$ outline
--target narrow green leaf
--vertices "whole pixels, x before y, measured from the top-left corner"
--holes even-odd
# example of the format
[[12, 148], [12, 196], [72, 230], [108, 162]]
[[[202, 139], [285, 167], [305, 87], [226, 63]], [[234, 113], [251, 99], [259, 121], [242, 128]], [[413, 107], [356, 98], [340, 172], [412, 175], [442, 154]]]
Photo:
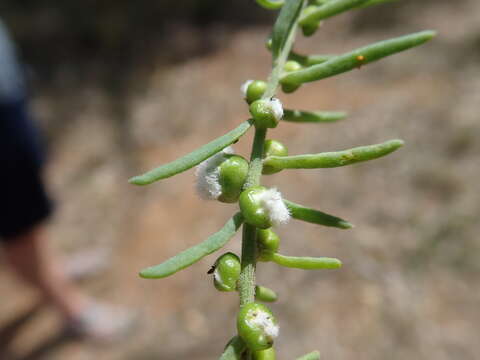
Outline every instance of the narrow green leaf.
[[364, 4], [360, 5], [359, 8], [364, 8], [376, 5], [378, 5], [395, 1], [398, 1], [396, 0], [369, 0]]
[[[358, 6], [358, 8], [364, 8], [376, 5], [397, 1], [398, 0], [368, 0], [367, 2]], [[314, 3], [316, 5], [320, 6], [325, 4], [325, 3], [333, 1], [334, 0], [315, 0]]]
[[324, 55], [304, 55], [294, 52], [296, 51], [291, 51], [288, 58], [290, 60], [296, 61], [302, 65], [302, 66], [307, 67], [323, 63], [337, 56], [335, 55], [328, 54]]
[[303, 0], [286, 0], [274, 25], [272, 35], [272, 50], [273, 60], [277, 59], [281, 52], [294, 27], [303, 6]]
[[312, 5], [316, 5], [319, 6], [323, 5], [328, 2], [333, 0], [313, 0], [315, 1], [311, 1]]
[[334, 152], [328, 152], [316, 154], [309, 154], [293, 156], [270, 156], [264, 159], [263, 165], [279, 170], [286, 169], [303, 169], [326, 168], [338, 167], [379, 158], [391, 153], [401, 147], [405, 143], [401, 140], [396, 139], [378, 144], [358, 147], [342, 151]]
[[272, 257], [272, 261], [279, 265], [291, 268], [295, 268], [307, 270], [334, 269], [340, 268], [342, 264], [340, 260], [334, 258], [322, 257], [295, 257], [282, 255], [278, 253], [274, 253]]
[[254, 121], [249, 120], [241, 124], [235, 129], [188, 154], [171, 162], [140, 175], [129, 179], [129, 182], [136, 185], [147, 185], [159, 180], [167, 178], [189, 169], [200, 163], [238, 140], [250, 128]]
[[331, 0], [315, 9], [314, 11], [309, 11], [305, 16], [301, 16], [299, 23], [301, 26], [318, 23], [320, 21], [344, 12], [351, 9], [362, 5], [370, 0]]
[[234, 336], [229, 342], [225, 348], [224, 352], [219, 359], [220, 360], [240, 360], [242, 359], [242, 355], [246, 349], [246, 346], [243, 340], [238, 336]]
[[256, 0], [257, 4], [258, 4], [262, 7], [269, 10], [276, 10], [281, 8], [284, 4], [284, 0]]
[[206, 256], [222, 248], [235, 234], [243, 222], [243, 217], [239, 211], [227, 222], [221, 230], [207, 238], [206, 240], [182, 252], [158, 265], [147, 268], [140, 272], [141, 277], [150, 279], [163, 278], [171, 275], [197, 262]]
[[284, 109], [284, 115], [282, 120], [292, 122], [306, 122], [310, 123], [329, 122], [335, 122], [343, 119], [347, 116], [346, 112], [319, 111], [314, 112], [295, 110]]
[[320, 353], [318, 351], [314, 351], [312, 352], [307, 354], [296, 359], [297, 360], [319, 360], [320, 358]]
[[355, 50], [346, 54], [335, 57], [323, 63], [316, 65], [294, 72], [287, 74], [281, 78], [281, 83], [292, 86], [314, 81], [340, 74], [367, 64], [385, 57], [408, 49], [422, 44], [433, 38], [437, 34], [433, 31], [424, 31], [388, 40], [375, 43]]
[[258, 285], [256, 285], [255, 290], [255, 296], [256, 300], [259, 300], [265, 302], [273, 302], [277, 301], [278, 297], [276, 293], [272, 290], [266, 287]]
[[338, 217], [313, 209], [309, 208], [303, 206], [284, 199], [285, 204], [289, 210], [292, 217], [298, 220], [300, 220], [315, 224], [344, 229], [349, 229], [355, 227], [351, 223]]

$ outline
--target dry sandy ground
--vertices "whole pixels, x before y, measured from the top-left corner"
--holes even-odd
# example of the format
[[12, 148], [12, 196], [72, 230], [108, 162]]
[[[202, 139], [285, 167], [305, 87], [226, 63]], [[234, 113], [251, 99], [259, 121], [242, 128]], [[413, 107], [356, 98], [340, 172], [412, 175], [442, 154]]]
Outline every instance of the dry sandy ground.
[[[339, 257], [344, 263], [342, 270], [318, 272], [290, 270], [263, 263], [259, 265], [259, 281], [277, 290], [281, 299], [272, 307], [282, 325], [278, 346], [279, 359], [290, 359], [317, 348], [325, 359], [372, 360], [397, 359], [478, 360], [480, 324], [479, 250], [477, 217], [480, 210], [478, 179], [480, 80], [479, 3], [464, 1], [455, 5], [441, 1], [437, 9], [427, 7], [385, 31], [362, 31], [361, 19], [355, 19], [360, 34], [352, 33], [351, 19], [345, 16], [328, 24], [317, 38], [300, 41], [298, 50], [329, 53], [341, 52], [369, 42], [427, 28], [437, 28], [441, 34], [433, 43], [340, 77], [304, 87], [291, 96], [280, 95], [287, 107], [307, 109], [348, 110], [349, 118], [336, 124], [314, 125], [283, 124], [269, 135], [286, 143], [292, 154], [337, 150], [399, 137], [406, 141], [405, 148], [386, 158], [345, 168], [310, 171], [285, 171], [265, 179], [265, 183], [277, 186], [287, 198], [344, 217], [357, 225], [352, 231], [324, 228], [294, 221], [280, 230], [283, 254]], [[68, 257], [85, 248], [96, 247], [109, 249], [112, 253], [108, 269], [81, 286], [99, 298], [141, 310], [143, 320], [126, 341], [114, 347], [100, 348], [91, 344], [56, 337], [60, 326], [55, 313], [44, 307], [24, 321], [0, 359], [50, 359], [116, 359], [215, 359], [234, 331], [235, 294], [216, 293], [206, 272], [215, 259], [215, 254], [166, 280], [150, 281], [138, 279], [137, 270], [156, 263], [200, 241], [221, 227], [237, 206], [204, 202], [194, 195], [193, 170], [143, 189], [126, 184], [126, 179], [140, 169], [146, 169], [179, 156], [234, 127], [249, 115], [237, 88], [247, 78], [264, 78], [268, 71], [269, 56], [262, 46], [269, 29], [255, 28], [238, 31], [216, 52], [167, 68], [159, 67], [149, 82], [128, 99], [130, 150], [119, 145], [115, 127], [101, 91], [86, 87], [77, 93], [67, 124], [54, 142], [48, 177], [60, 207], [49, 231], [56, 247]], [[34, 293], [20, 285], [3, 266], [0, 270], [0, 329], [27, 312], [37, 301]], [[43, 117], [55, 115], [51, 94], [38, 97], [34, 106]], [[238, 152], [247, 156], [251, 137], [250, 133], [235, 146]], [[237, 236], [226, 248], [239, 253], [240, 240]]]

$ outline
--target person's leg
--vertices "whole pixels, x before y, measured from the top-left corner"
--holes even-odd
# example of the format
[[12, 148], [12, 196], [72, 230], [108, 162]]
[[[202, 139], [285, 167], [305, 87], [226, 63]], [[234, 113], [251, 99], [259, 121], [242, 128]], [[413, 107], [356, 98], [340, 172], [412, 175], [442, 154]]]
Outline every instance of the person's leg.
[[68, 331], [75, 335], [102, 342], [108, 342], [117, 340], [127, 334], [136, 318], [136, 314], [121, 308], [96, 302], [85, 295], [74, 285], [73, 280], [69, 279], [67, 273], [62, 271], [63, 267], [58, 258], [49, 249], [41, 224], [28, 231], [7, 240], [5, 246], [5, 253], [7, 261], [18, 275], [38, 290], [48, 303], [52, 305], [62, 313]]
[[66, 319], [75, 319], [85, 308], [88, 302], [87, 298], [75, 287], [61, 270], [62, 266], [52, 252], [45, 238], [42, 226], [35, 226], [34, 228], [10, 239], [6, 242], [5, 251], [6, 259], [17, 274], [40, 291], [41, 295], [58, 309]]

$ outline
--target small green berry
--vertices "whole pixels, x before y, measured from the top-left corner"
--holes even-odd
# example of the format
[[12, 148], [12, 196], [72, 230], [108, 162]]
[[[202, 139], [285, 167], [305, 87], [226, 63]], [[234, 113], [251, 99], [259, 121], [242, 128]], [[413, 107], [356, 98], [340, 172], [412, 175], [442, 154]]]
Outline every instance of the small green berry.
[[296, 61], [292, 60], [290, 60], [286, 62], [284, 66], [284, 71], [287, 72], [292, 72], [297, 71], [302, 69], [302, 68], [301, 64]]
[[252, 186], [242, 192], [239, 198], [239, 206], [246, 223], [247, 223], [261, 229], [266, 229], [274, 225], [286, 224], [290, 218], [290, 213], [282, 199], [281, 194], [274, 188], [268, 189], [262, 186]]
[[307, 37], [311, 36], [316, 32], [320, 25], [320, 23], [316, 23], [318, 24], [312, 24], [304, 25], [301, 27], [303, 35]]
[[227, 203], [233, 203], [237, 201], [242, 191], [243, 186], [247, 177], [249, 164], [247, 160], [241, 156], [237, 155], [227, 154], [224, 161], [219, 166], [219, 173], [218, 180], [221, 187], [221, 194], [218, 198], [219, 201]]
[[283, 117], [283, 108], [281, 102], [275, 98], [270, 99], [262, 99], [254, 101], [250, 106], [249, 110], [254, 120], [256, 128], [275, 128], [278, 124], [279, 120]]
[[272, 38], [268, 38], [265, 44], [265, 45], [268, 50], [271, 50], [272, 46], [272, 42], [273, 42]]
[[255, 226], [262, 229], [266, 229], [272, 226], [272, 224], [269, 218], [267, 210], [263, 205], [260, 198], [265, 192], [267, 189], [262, 186], [255, 186], [247, 189], [242, 192], [239, 199], [239, 203], [241, 211], [245, 219], [245, 222]]
[[280, 240], [279, 236], [274, 232], [270, 229], [258, 229], [257, 234], [258, 259], [258, 260], [266, 262], [267, 261], [271, 261], [272, 255], [278, 251]]
[[258, 300], [265, 302], [273, 302], [277, 301], [278, 297], [276, 293], [272, 290], [266, 287], [257, 285], [255, 288], [255, 299]]
[[243, 306], [240, 310], [237, 316], [237, 328], [238, 334], [244, 341], [248, 348], [252, 351], [258, 351], [265, 350], [272, 347], [274, 339], [278, 336], [279, 328], [277, 322], [269, 308], [262, 304], [256, 303], [250, 303]]
[[213, 275], [214, 285], [217, 290], [226, 292], [231, 291], [235, 291], [237, 286], [237, 282], [240, 274], [241, 268], [240, 261], [237, 255], [230, 252], [228, 252], [219, 257], [216, 261], [214, 266], [214, 270]]
[[292, 93], [298, 89], [301, 85], [302, 84], [297, 84], [281, 83], [282, 91], [285, 93]]
[[246, 90], [246, 100], [248, 104], [250, 104], [257, 100], [258, 100], [262, 97], [265, 92], [267, 87], [267, 83], [265, 81], [259, 80], [253, 80], [248, 86]]
[[[267, 139], [264, 144], [264, 157], [273, 156], [288, 156], [288, 148], [280, 142], [272, 139]], [[282, 170], [280, 169], [276, 169], [268, 165], [264, 165], [261, 173], [267, 175], [276, 173]]]
[[276, 358], [275, 351], [273, 347], [270, 348], [265, 350], [260, 351], [256, 351], [252, 353], [253, 360], [275, 360]]
[[[304, 36], [310, 36], [314, 34], [317, 30], [320, 25], [320, 21], [314, 21], [316, 22], [308, 23], [301, 23], [302, 33], [303, 31]], [[305, 17], [317, 10], [318, 6], [312, 5], [310, 5], [305, 8], [302, 13], [302, 17]]]
[[232, 154], [233, 149], [229, 147], [209, 158], [198, 165], [195, 173], [197, 178], [196, 189], [200, 197], [209, 200], [218, 200], [227, 203], [232, 203], [237, 201], [247, 177], [248, 169], [248, 161], [241, 156]]

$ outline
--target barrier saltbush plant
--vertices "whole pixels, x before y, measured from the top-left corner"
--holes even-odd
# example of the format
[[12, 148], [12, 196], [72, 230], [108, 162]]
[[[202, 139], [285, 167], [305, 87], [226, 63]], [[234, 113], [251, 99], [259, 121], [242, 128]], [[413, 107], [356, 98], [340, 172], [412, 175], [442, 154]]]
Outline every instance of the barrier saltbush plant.
[[[238, 203], [239, 209], [223, 227], [204, 241], [155, 266], [141, 270], [140, 277], [152, 279], [164, 278], [195, 263], [204, 257], [221, 249], [243, 225], [241, 256], [228, 252], [218, 258], [210, 271], [215, 287], [221, 291], [238, 291], [240, 305], [236, 320], [238, 333], [227, 343], [220, 360], [272, 360], [276, 357], [273, 345], [279, 331], [279, 324], [271, 310], [259, 301], [272, 302], [278, 298], [274, 291], [255, 283], [256, 261], [272, 262], [282, 266], [310, 270], [315, 269], [334, 269], [341, 266], [340, 260], [326, 257], [296, 257], [279, 254], [280, 238], [271, 228], [285, 224], [292, 218], [316, 224], [344, 229], [353, 228], [350, 223], [338, 217], [289, 201], [275, 188], [267, 188], [261, 185], [261, 176], [276, 173], [286, 169], [312, 169], [338, 167], [383, 157], [404, 145], [402, 140], [390, 140], [383, 143], [339, 151], [314, 154], [290, 155], [286, 146], [275, 139], [267, 139], [267, 131], [280, 125], [284, 121], [300, 123], [321, 123], [337, 121], [347, 116], [344, 112], [321, 111], [307, 111], [284, 109], [276, 94], [279, 87], [286, 93], [294, 92], [304, 84], [340, 74], [358, 68], [385, 57], [425, 43], [436, 34], [432, 31], [425, 31], [374, 43], [340, 55], [302, 55], [292, 50], [298, 28], [307, 36], [313, 35], [325, 20], [346, 11], [376, 5], [391, 0], [257, 0], [258, 4], [267, 9], [280, 11], [267, 44], [272, 56], [272, 71], [267, 80], [248, 80], [241, 87], [252, 117], [226, 134], [174, 161], [130, 179], [131, 184], [145, 185], [170, 177], [196, 166], [197, 190], [201, 197], [226, 203]], [[250, 160], [234, 154], [230, 145], [236, 142], [252, 127], [255, 131]], [[315, 351], [297, 359], [302, 360], [319, 359], [319, 353]]]

